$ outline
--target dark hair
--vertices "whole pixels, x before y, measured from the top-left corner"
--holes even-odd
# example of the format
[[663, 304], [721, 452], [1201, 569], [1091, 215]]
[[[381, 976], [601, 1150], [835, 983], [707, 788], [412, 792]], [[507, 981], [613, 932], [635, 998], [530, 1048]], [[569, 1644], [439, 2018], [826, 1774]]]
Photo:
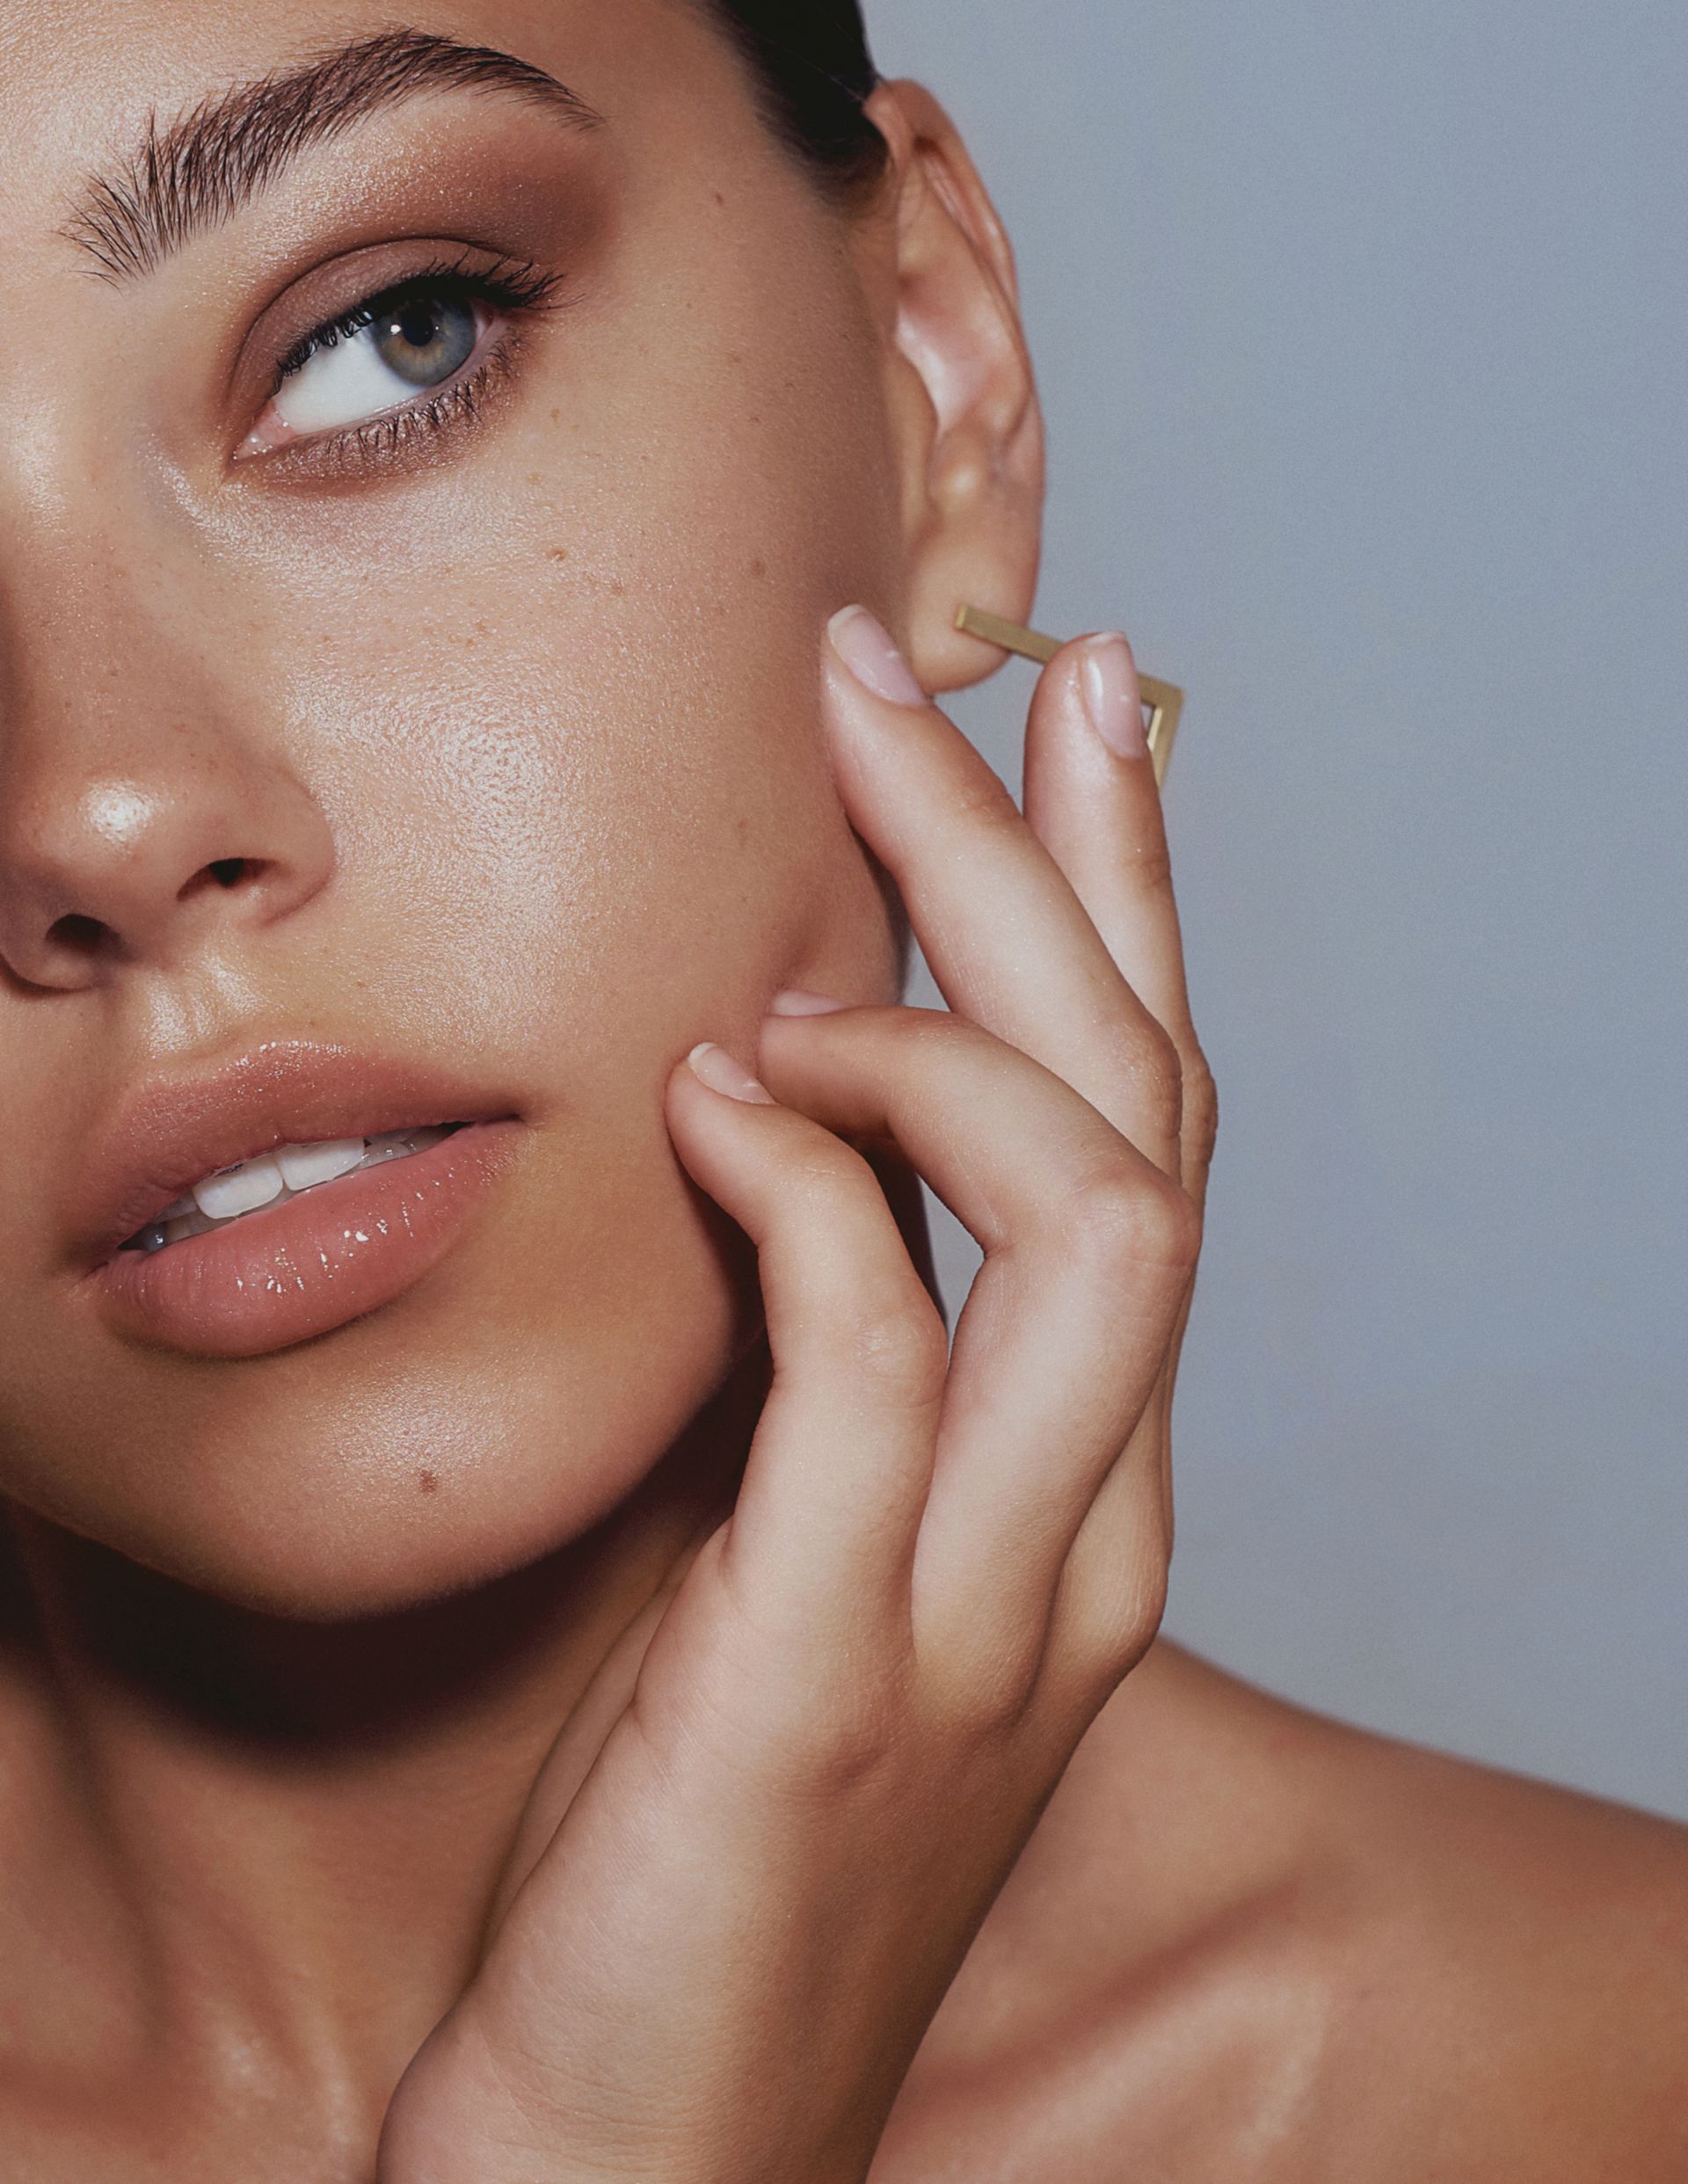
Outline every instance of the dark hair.
[[731, 36], [753, 71], [764, 118], [778, 139], [808, 168], [826, 194], [848, 207], [870, 194], [884, 173], [889, 155], [885, 141], [862, 110], [878, 79], [870, 55], [859, 0], [704, 0], [704, 5]]

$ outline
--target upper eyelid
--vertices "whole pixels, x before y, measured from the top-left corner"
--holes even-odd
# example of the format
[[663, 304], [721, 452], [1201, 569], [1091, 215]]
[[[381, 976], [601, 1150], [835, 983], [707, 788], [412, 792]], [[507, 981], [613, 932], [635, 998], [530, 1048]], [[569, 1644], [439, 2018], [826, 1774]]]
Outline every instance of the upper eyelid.
[[[426, 272], [383, 284], [340, 312], [324, 320], [294, 342], [275, 366], [277, 384], [299, 368], [322, 346], [331, 346], [336, 339], [371, 323], [386, 299], [413, 288], [426, 288], [433, 283], [444, 287], [451, 275]], [[473, 286], [474, 276], [459, 276], [464, 286]]]
[[461, 258], [422, 266], [373, 287], [338, 312], [327, 316], [290, 344], [277, 360], [272, 373], [271, 395], [314, 353], [345, 331], [360, 330], [353, 324], [366, 312], [373, 317], [385, 299], [410, 291], [455, 286], [483, 295], [501, 311], [542, 310], [557, 302], [564, 284], [564, 275], [538, 265], [499, 256], [487, 266], [472, 266]]

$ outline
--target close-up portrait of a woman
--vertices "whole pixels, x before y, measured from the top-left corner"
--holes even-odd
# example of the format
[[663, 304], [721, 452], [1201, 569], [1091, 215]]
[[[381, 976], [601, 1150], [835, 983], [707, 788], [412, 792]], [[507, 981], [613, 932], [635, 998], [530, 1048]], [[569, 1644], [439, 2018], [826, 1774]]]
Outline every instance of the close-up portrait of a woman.
[[0, 2184], [1665, 2184], [1688, 2178], [1688, 1751], [1684, 1751], [1681, 1030], [1674, 1023], [1682, 527], [1667, 161], [1688, 28], [1633, 0], [1281, 5], [856, 0], [0, 0]]

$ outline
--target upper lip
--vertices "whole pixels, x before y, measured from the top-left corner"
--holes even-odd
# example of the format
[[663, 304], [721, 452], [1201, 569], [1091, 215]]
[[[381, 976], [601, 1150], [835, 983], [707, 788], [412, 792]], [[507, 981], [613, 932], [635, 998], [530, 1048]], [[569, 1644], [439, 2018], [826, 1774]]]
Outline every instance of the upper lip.
[[499, 1120], [517, 1112], [513, 1101], [425, 1065], [309, 1042], [277, 1041], [248, 1050], [208, 1068], [156, 1075], [133, 1089], [97, 1139], [80, 1181], [73, 1224], [79, 1258], [101, 1263], [207, 1176], [286, 1145], [379, 1134], [408, 1127]]

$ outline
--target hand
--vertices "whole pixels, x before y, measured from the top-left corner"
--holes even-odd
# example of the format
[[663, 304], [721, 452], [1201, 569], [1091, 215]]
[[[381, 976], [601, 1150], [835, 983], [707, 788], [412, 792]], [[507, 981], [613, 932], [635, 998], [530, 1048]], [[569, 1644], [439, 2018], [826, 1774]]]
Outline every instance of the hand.
[[[1087, 1727], [1153, 1639], [1163, 1605], [1170, 1532], [1168, 1428], [1173, 1380], [1196, 1263], [1214, 1103], [1190, 1022], [1153, 764], [1104, 745], [1085, 707], [1093, 683], [1124, 743], [1138, 696], [1125, 646], [1068, 645], [1043, 673], [1029, 722], [1025, 812], [939, 710], [865, 688], [839, 656], [862, 647], [879, 688], [919, 697], [876, 623], [845, 617], [827, 665], [827, 717], [840, 788], [854, 826], [895, 877], [950, 1014], [882, 1006], [769, 1016], [760, 1039], [760, 1085], [719, 1048], [702, 1049], [669, 1084], [668, 1126], [688, 1170], [755, 1243], [775, 1374], [738, 1498], [609, 1661], [547, 1764], [513, 1863], [519, 1875], [477, 1978], [410, 2067], [382, 2137], [381, 2184], [544, 2184], [617, 2176], [675, 2184], [860, 2184], [919, 2042]], [[845, 1139], [891, 1140], [974, 1234], [986, 1253], [952, 1348], [868, 1162]]]

